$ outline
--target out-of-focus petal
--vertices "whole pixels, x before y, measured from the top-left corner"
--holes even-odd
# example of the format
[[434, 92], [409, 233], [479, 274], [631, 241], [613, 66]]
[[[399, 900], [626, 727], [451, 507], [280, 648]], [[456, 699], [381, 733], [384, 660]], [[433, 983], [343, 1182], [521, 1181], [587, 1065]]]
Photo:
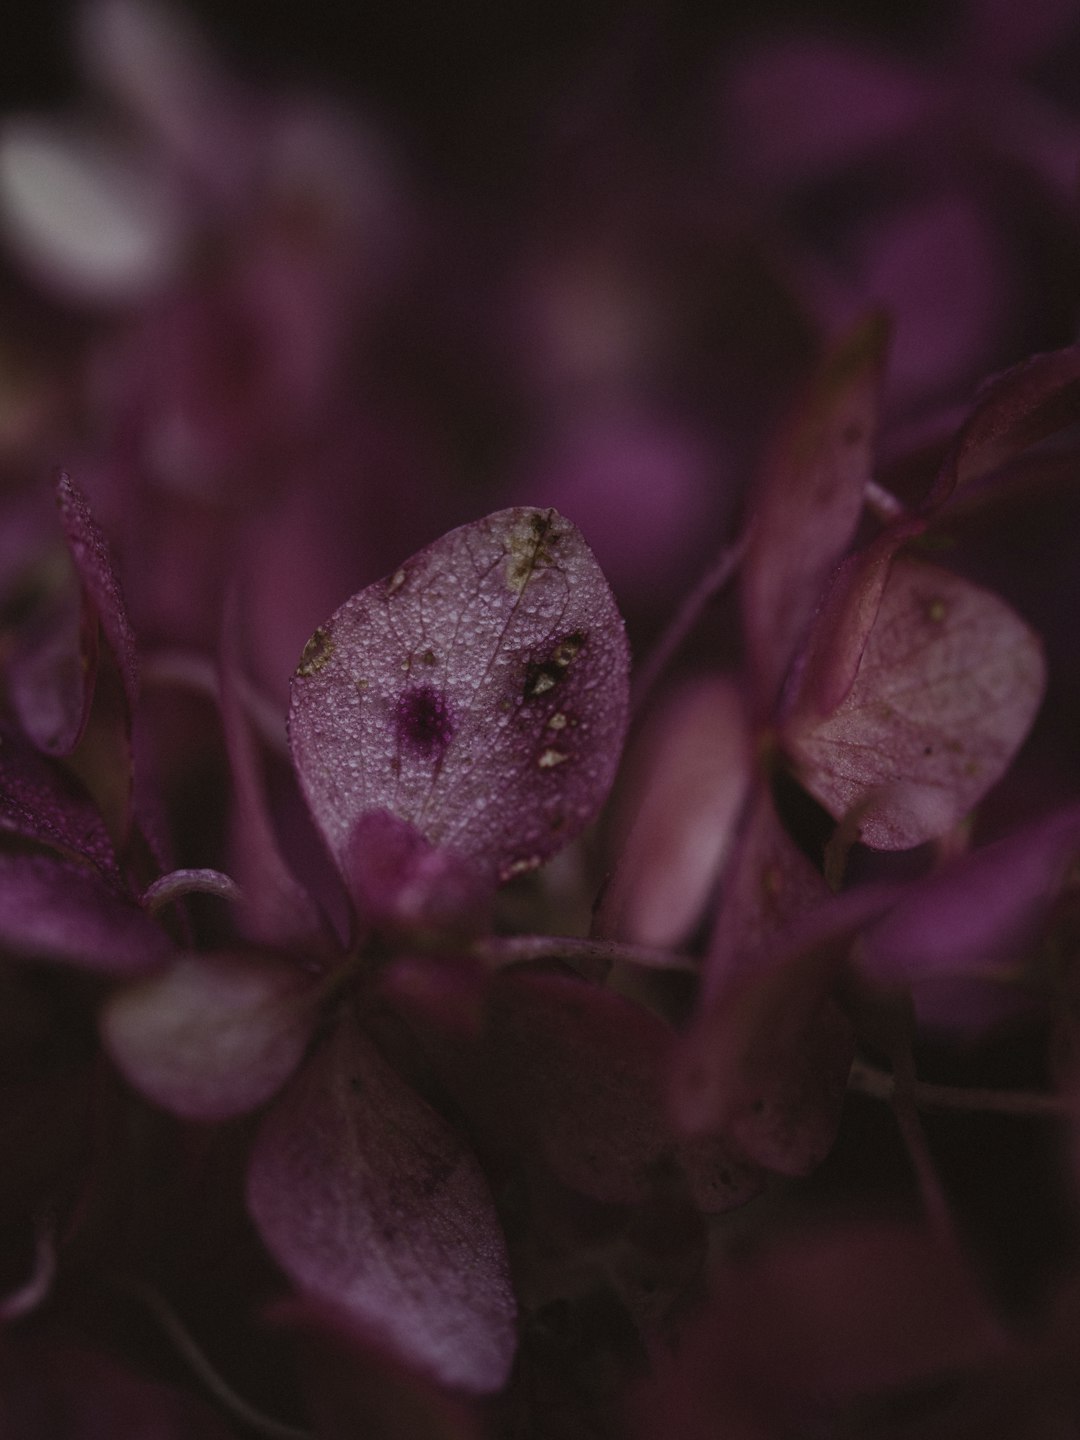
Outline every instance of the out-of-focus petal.
[[245, 1113], [264, 1103], [280, 1088], [301, 1060], [317, 1018], [314, 1007], [304, 999], [303, 974], [296, 965], [266, 954], [212, 953], [182, 955], [158, 975], [118, 990], [105, 1005], [101, 1020], [104, 1042], [115, 1063], [132, 1085], [153, 1102], [187, 1119], [220, 1120]]
[[446, 1385], [472, 1391], [498, 1390], [507, 1378], [515, 1346], [514, 1307], [503, 1241], [486, 1181], [462, 1139], [388, 1065], [352, 1022], [344, 1021], [266, 1115], [257, 1139], [249, 1176], [248, 1201], [253, 1218], [270, 1251], [303, 1292], [340, 1307], [400, 1360]]

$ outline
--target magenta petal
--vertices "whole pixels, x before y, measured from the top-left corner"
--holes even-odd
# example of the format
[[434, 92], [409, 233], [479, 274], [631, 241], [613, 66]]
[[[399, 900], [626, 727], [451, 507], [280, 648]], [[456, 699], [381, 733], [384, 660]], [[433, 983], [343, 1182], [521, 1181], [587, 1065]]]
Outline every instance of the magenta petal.
[[289, 735], [297, 770], [313, 816], [343, 867], [355, 821], [366, 812], [382, 809], [409, 822], [432, 843], [462, 856], [493, 881], [533, 867], [557, 851], [595, 817], [613, 778], [627, 720], [628, 656], [623, 625], [606, 582], [578, 531], [555, 512], [512, 508], [452, 532], [343, 605], [311, 638], [293, 681]]
[[172, 952], [172, 945], [163, 931], [142, 910], [110, 889], [96, 871], [62, 859], [40, 854], [0, 855], [0, 945], [18, 957], [55, 961], [107, 974], [128, 975], [152, 970]]
[[1080, 851], [1080, 810], [1074, 807], [971, 853], [947, 867], [907, 887], [895, 907], [860, 938], [857, 967], [866, 978], [883, 987], [912, 986], [918, 1016], [941, 1025], [969, 1029], [986, 1018], [993, 1019], [1025, 999], [1018, 989], [1033, 961], [1068, 869]]
[[751, 740], [742, 694], [731, 678], [716, 676], [688, 684], [673, 695], [644, 736], [640, 750], [631, 754], [629, 781], [615, 830], [625, 834], [612, 880], [603, 898], [602, 933], [650, 946], [676, 946], [688, 940], [698, 922], [732, 843], [735, 825], [751, 779]]
[[764, 711], [770, 709], [799, 641], [810, 622], [831, 569], [850, 544], [862, 509], [864, 488], [872, 473], [872, 454], [888, 329], [882, 317], [874, 314], [840, 341], [823, 361], [806, 395], [792, 414], [765, 471], [757, 498], [750, 543], [742, 571], [743, 612], [755, 695]]
[[266, 1116], [258, 1136], [249, 1173], [248, 1204], [255, 1223], [272, 1254], [303, 1292], [342, 1307], [397, 1357], [444, 1384], [472, 1391], [498, 1390], [507, 1379], [515, 1347], [515, 1311], [503, 1241], [487, 1185], [470, 1151], [444, 1120], [412, 1092], [352, 1023], [343, 1022]]
[[28, 841], [33, 841], [90, 861], [105, 875], [117, 876], [117, 862], [109, 836], [99, 811], [78, 781], [59, 765], [42, 755], [14, 733], [6, 731], [0, 736], [0, 829]]
[[704, 1211], [723, 1211], [744, 1203], [761, 1189], [761, 1171], [747, 1163], [741, 1150], [715, 1134], [687, 1142], [673, 1129], [666, 1112], [666, 1083], [676, 1033], [656, 1015], [612, 991], [561, 975], [505, 972], [492, 985], [487, 1033], [480, 1050], [482, 1065], [467, 1103], [515, 1149], [537, 1147], [562, 1182], [600, 1201], [636, 1205], [652, 1196], [658, 1178], [673, 1167], [683, 1172], [695, 1203]]
[[479, 881], [473, 868], [452, 852], [433, 847], [412, 825], [385, 811], [374, 811], [359, 817], [348, 844], [345, 861], [345, 880], [363, 919], [385, 932], [399, 931], [413, 939], [427, 932], [434, 936], [479, 933], [488, 925], [494, 890]]
[[836, 819], [857, 812], [860, 840], [876, 849], [902, 849], [941, 835], [962, 818], [1003, 775], [1033, 722], [1046, 683], [1041, 641], [1004, 601], [958, 576], [903, 555], [892, 563], [851, 687], [833, 711], [823, 716], [798, 705], [785, 731], [785, 743], [803, 783]]
[[96, 622], [88, 623], [77, 591], [73, 585], [47, 613], [31, 621], [18, 636], [7, 668], [10, 697], [19, 725], [27, 737], [45, 753], [60, 756], [71, 755], [83, 734], [89, 717], [93, 680], [97, 669], [98, 643]]
[[129, 709], [134, 710], [138, 687], [138, 674], [136, 646], [121, 589], [105, 539], [92, 516], [85, 496], [68, 475], [62, 473], [57, 483], [57, 502], [66, 539], [85, 595], [95, 612], [105, 638], [118, 667]]
[[222, 632], [219, 682], [221, 718], [233, 785], [233, 870], [239, 882], [245, 933], [256, 940], [282, 944], [295, 940], [304, 943], [319, 933], [320, 921], [314, 902], [295, 877], [282, 854], [275, 831], [250, 724], [241, 696], [237, 605], [229, 603]]
[[985, 384], [968, 419], [962, 427], [938, 475], [929, 503], [942, 504], [956, 489], [976, 480], [1012, 459], [1029, 446], [1077, 422], [1080, 417], [1080, 347], [1075, 346], [1031, 357]]
[[120, 1070], [134, 1087], [155, 1103], [187, 1119], [219, 1120], [246, 1113], [268, 1100], [290, 1076], [302, 1058], [314, 1026], [315, 1009], [304, 997], [303, 975], [295, 965], [269, 955], [222, 954], [183, 954], [163, 972], [117, 991], [105, 1005], [101, 1022], [105, 1045]]
[[757, 955], [755, 965], [732, 972], [702, 1008], [677, 1048], [672, 1073], [672, 1110], [677, 1121], [689, 1135], [722, 1130], [756, 1162], [782, 1174], [807, 1174], [827, 1155], [835, 1139], [854, 1049], [851, 1025], [833, 998], [856, 930], [877, 918], [894, 898], [894, 892], [880, 887], [863, 887], [823, 903]]

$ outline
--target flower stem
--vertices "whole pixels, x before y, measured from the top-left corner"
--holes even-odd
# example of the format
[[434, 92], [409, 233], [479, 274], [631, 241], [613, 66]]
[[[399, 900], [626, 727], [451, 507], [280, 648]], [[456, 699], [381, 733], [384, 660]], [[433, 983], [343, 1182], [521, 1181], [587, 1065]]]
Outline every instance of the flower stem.
[[[919, 1110], [1009, 1115], [1028, 1117], [1065, 1116], [1077, 1113], [1078, 1105], [1071, 1097], [1035, 1092], [998, 1090], [975, 1087], [958, 1087], [915, 1080], [911, 1087], [911, 1097]], [[896, 1077], [862, 1060], [856, 1060], [849, 1075], [849, 1088], [856, 1092], [891, 1103], [896, 1090]]]

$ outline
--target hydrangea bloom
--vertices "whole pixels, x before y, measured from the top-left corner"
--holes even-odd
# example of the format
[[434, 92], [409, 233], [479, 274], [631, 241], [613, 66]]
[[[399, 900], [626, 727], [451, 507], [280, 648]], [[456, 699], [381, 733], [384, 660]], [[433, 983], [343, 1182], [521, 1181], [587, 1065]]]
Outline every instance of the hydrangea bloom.
[[[0, 1429], [37, 1440], [116, 1432], [477, 1440], [578, 1436], [1071, 1433], [1076, 1413], [1078, 699], [1076, 229], [1076, 18], [1067, 5], [943, 5], [885, 22], [766, 27], [734, 10], [690, 32], [657, 12], [563, 54], [538, 12], [526, 83], [509, 36], [491, 75], [469, 71], [486, 146], [432, 80], [387, 106], [386, 70], [355, 109], [313, 87], [252, 80], [165, 0], [88, 0], [75, 17], [79, 96], [66, 119], [10, 115], [0, 128], [0, 586]], [[495, 33], [457, 16], [438, 73], [458, 75], [453, 46]], [[341, 62], [377, 72], [390, 33]]]

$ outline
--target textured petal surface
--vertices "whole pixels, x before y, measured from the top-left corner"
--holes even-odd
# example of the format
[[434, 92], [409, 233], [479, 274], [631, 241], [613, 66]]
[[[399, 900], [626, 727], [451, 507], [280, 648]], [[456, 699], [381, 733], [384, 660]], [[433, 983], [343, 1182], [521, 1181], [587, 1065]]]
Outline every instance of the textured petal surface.
[[257, 1139], [249, 1177], [248, 1200], [253, 1219], [271, 1252], [303, 1292], [339, 1305], [400, 1359], [445, 1384], [475, 1391], [497, 1390], [507, 1379], [515, 1345], [515, 1303], [510, 1289], [504, 1245], [485, 1180], [469, 1150], [448, 1124], [413, 1093], [352, 1024], [345, 1022], [295, 1080], [266, 1117]]
[[406, 820], [431, 842], [468, 859], [486, 876], [503, 879], [534, 867], [562, 847], [594, 817], [614, 776], [627, 720], [628, 654], [623, 625], [606, 582], [578, 531], [553, 510], [510, 509], [454, 531], [342, 606], [310, 640], [293, 681], [289, 736], [299, 777], [315, 820], [343, 867], [353, 825], [364, 812], [381, 809]]
[[117, 861], [101, 815], [86, 792], [73, 777], [56, 763], [41, 755], [15, 733], [5, 731], [0, 737], [0, 829], [28, 841], [33, 841], [90, 861], [105, 875], [117, 877]]
[[965, 579], [902, 555], [893, 562], [851, 687], [834, 711], [824, 716], [796, 711], [784, 737], [803, 783], [837, 820], [857, 807], [861, 810], [860, 839], [876, 849], [906, 849], [943, 833], [966, 814], [1005, 771], [1031, 725], [1045, 689], [1045, 668], [1040, 640], [1003, 600]]

